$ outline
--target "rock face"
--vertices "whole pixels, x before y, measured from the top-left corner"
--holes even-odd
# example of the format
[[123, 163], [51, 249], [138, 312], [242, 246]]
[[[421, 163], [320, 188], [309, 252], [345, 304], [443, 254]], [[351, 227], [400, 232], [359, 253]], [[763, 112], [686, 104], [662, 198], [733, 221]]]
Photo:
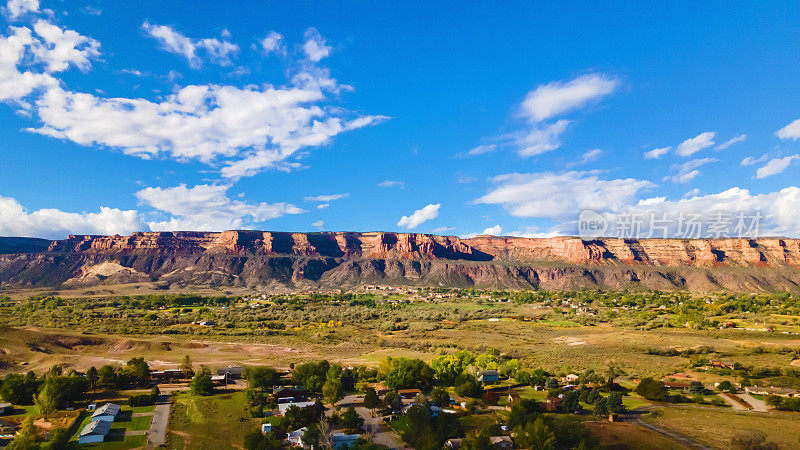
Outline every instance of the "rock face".
[[4, 288], [42, 286], [71, 286], [156, 281], [190, 284], [262, 287], [278, 284], [289, 287], [350, 286], [365, 284], [394, 284], [527, 289], [535, 288], [548, 289], [611, 288], [706, 291], [711, 290], [751, 291], [800, 290], [800, 241], [793, 239], [598, 239], [586, 241], [571, 236], [540, 239], [482, 236], [469, 239], [413, 233], [351, 232], [294, 233], [259, 231], [227, 231], [223, 232], [140, 232], [127, 236], [102, 236], [78, 235], [51, 242], [45, 251], [42, 242], [21, 247], [25, 253], [0, 254], [0, 285]]

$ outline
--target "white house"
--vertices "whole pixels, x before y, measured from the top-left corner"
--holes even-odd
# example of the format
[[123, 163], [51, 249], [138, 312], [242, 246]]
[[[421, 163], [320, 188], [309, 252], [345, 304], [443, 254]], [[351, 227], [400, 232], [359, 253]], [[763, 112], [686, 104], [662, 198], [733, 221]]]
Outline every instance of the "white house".
[[297, 430], [288, 433], [287, 437], [287, 441], [293, 446], [303, 446], [302, 440], [302, 436], [303, 437], [308, 427], [304, 427]]
[[261, 429], [262, 433], [266, 434], [270, 432], [271, 432], [272, 423], [265, 423], [263, 425], [262, 423]]
[[332, 447], [335, 449], [349, 448], [355, 444], [361, 436], [358, 434], [349, 435], [342, 433], [334, 433], [331, 437], [332, 443]]
[[91, 422], [84, 427], [80, 434], [78, 442], [80, 444], [98, 443], [103, 442], [111, 427], [111, 421], [97, 420]]
[[280, 415], [285, 415], [286, 411], [293, 406], [295, 406], [302, 409], [307, 407], [312, 406], [317, 402], [314, 401], [308, 401], [304, 402], [299, 402], [283, 403], [278, 405]]
[[120, 406], [116, 404], [111, 403], [107, 403], [101, 407], [96, 410], [93, 414], [91, 418], [92, 421], [100, 421], [113, 422], [120, 411]]

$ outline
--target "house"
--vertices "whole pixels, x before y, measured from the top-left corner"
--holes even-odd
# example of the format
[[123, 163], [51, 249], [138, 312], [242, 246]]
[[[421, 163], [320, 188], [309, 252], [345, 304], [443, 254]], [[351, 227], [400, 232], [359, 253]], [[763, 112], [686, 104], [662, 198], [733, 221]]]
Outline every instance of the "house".
[[198, 325], [208, 327], [212, 327], [216, 324], [214, 323], [216, 322], [209, 320], [205, 321], [202, 321], [198, 322]]
[[150, 375], [153, 380], [161, 381], [176, 380], [187, 378], [183, 371], [179, 369], [169, 369], [165, 370], [155, 371], [150, 372]]
[[571, 374], [566, 375], [563, 380], [571, 384], [575, 382], [579, 379], [579, 376], [571, 373]]
[[229, 378], [227, 373], [219, 375], [213, 375], [211, 376], [211, 380], [214, 385], [222, 386], [226, 386], [228, 383]]
[[243, 378], [244, 372], [244, 368], [240, 366], [234, 366], [225, 368], [217, 370], [217, 375], [223, 375], [227, 374], [228, 378], [232, 380], [239, 379]]
[[478, 381], [485, 383], [494, 383], [499, 382], [500, 378], [497, 370], [488, 370], [478, 373]]
[[343, 433], [334, 433], [331, 437], [331, 443], [333, 449], [339, 449], [352, 447], [358, 440], [361, 436], [357, 434], [348, 435]]
[[272, 424], [270, 423], [265, 423], [261, 425], [261, 429], [262, 433], [266, 434], [271, 432]]
[[367, 387], [370, 387], [374, 389], [379, 397], [383, 396], [390, 391], [392, 390], [386, 386], [382, 383], [372, 383], [367, 385]]
[[305, 399], [307, 395], [306, 387], [302, 386], [275, 386], [273, 389], [273, 396], [278, 403], [283, 403], [287, 402], [300, 401]]
[[304, 402], [298, 402], [282, 403], [278, 405], [279, 413], [280, 415], [284, 415], [288, 409], [289, 409], [293, 406], [300, 408], [304, 408], [315, 405], [316, 401], [308, 401]]
[[5, 414], [6, 414], [6, 411], [11, 409], [11, 404], [9, 403], [0, 403], [0, 415]]
[[397, 391], [401, 398], [404, 399], [413, 399], [422, 392], [418, 389], [402, 389]]
[[116, 404], [111, 403], [107, 403], [101, 407], [96, 410], [91, 417], [91, 421], [98, 421], [113, 422], [120, 411], [120, 406]]
[[303, 444], [302, 439], [308, 427], [304, 427], [297, 430], [288, 433], [286, 441], [287, 440], [291, 446], [302, 446]]
[[106, 436], [109, 432], [111, 428], [111, 421], [98, 420], [94, 420], [86, 425], [81, 432], [79, 438], [78, 443], [81, 444], [98, 443], [103, 442]]
[[88, 405], [86, 409], [88, 411], [94, 411], [97, 409], [97, 405], [96, 403], [92, 403]]
[[717, 367], [731, 369], [732, 371], [735, 367], [735, 364], [732, 362], [725, 361], [711, 360], [709, 364], [713, 367]]
[[690, 384], [689, 382], [681, 381], [664, 381], [663, 383], [666, 388], [670, 390], [685, 390], [689, 388]]
[[496, 448], [501, 449], [514, 449], [514, 442], [510, 436], [491, 436], [490, 439], [490, 444]]
[[797, 397], [800, 393], [798, 390], [790, 388], [761, 387], [755, 387], [749, 386], [745, 387], [745, 391], [749, 394], [764, 395], [774, 395], [791, 398], [792, 397]]

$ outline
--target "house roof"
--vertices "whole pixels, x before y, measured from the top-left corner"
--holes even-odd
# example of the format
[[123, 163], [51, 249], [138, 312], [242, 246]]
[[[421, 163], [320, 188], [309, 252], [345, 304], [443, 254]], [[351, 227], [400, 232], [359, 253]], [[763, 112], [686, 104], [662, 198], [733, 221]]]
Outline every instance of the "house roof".
[[111, 403], [108, 403], [97, 409], [93, 414], [92, 417], [95, 417], [103, 415], [110, 415], [115, 416], [119, 413], [120, 409], [121, 409], [119, 405]]
[[281, 415], [285, 414], [286, 411], [293, 406], [296, 406], [301, 409], [307, 407], [315, 405], [316, 401], [309, 401], [305, 402], [301, 402], [283, 403], [278, 405], [279, 410]]
[[510, 436], [494, 436], [490, 437], [490, 442], [493, 446], [501, 442], [505, 442], [509, 443], [513, 445], [514, 442]]
[[0, 408], [6, 408], [11, 406], [11, 404], [9, 403], [0, 403]]
[[92, 435], [92, 434], [105, 436], [111, 428], [111, 422], [101, 421], [92, 421], [81, 431], [80, 436]]

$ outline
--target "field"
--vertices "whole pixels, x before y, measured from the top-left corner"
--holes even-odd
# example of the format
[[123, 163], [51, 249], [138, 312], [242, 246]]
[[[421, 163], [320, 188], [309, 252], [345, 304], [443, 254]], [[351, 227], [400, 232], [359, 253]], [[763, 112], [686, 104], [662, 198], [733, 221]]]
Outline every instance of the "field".
[[737, 434], [751, 430], [757, 430], [763, 432], [769, 440], [779, 444], [783, 448], [797, 448], [800, 443], [800, 414], [775, 412], [771, 413], [742, 413], [711, 407], [690, 407], [673, 407], [661, 409], [658, 413], [645, 416], [645, 420], [649, 423], [685, 434], [709, 446], [716, 448], [724, 448], [730, 445], [731, 439]]
[[168, 448], [216, 449], [229, 448], [233, 444], [241, 445], [246, 432], [258, 426], [258, 419], [251, 419], [249, 415], [244, 391], [217, 394], [209, 397], [201, 397], [193, 396], [187, 393], [178, 393], [174, 395], [169, 425]]

